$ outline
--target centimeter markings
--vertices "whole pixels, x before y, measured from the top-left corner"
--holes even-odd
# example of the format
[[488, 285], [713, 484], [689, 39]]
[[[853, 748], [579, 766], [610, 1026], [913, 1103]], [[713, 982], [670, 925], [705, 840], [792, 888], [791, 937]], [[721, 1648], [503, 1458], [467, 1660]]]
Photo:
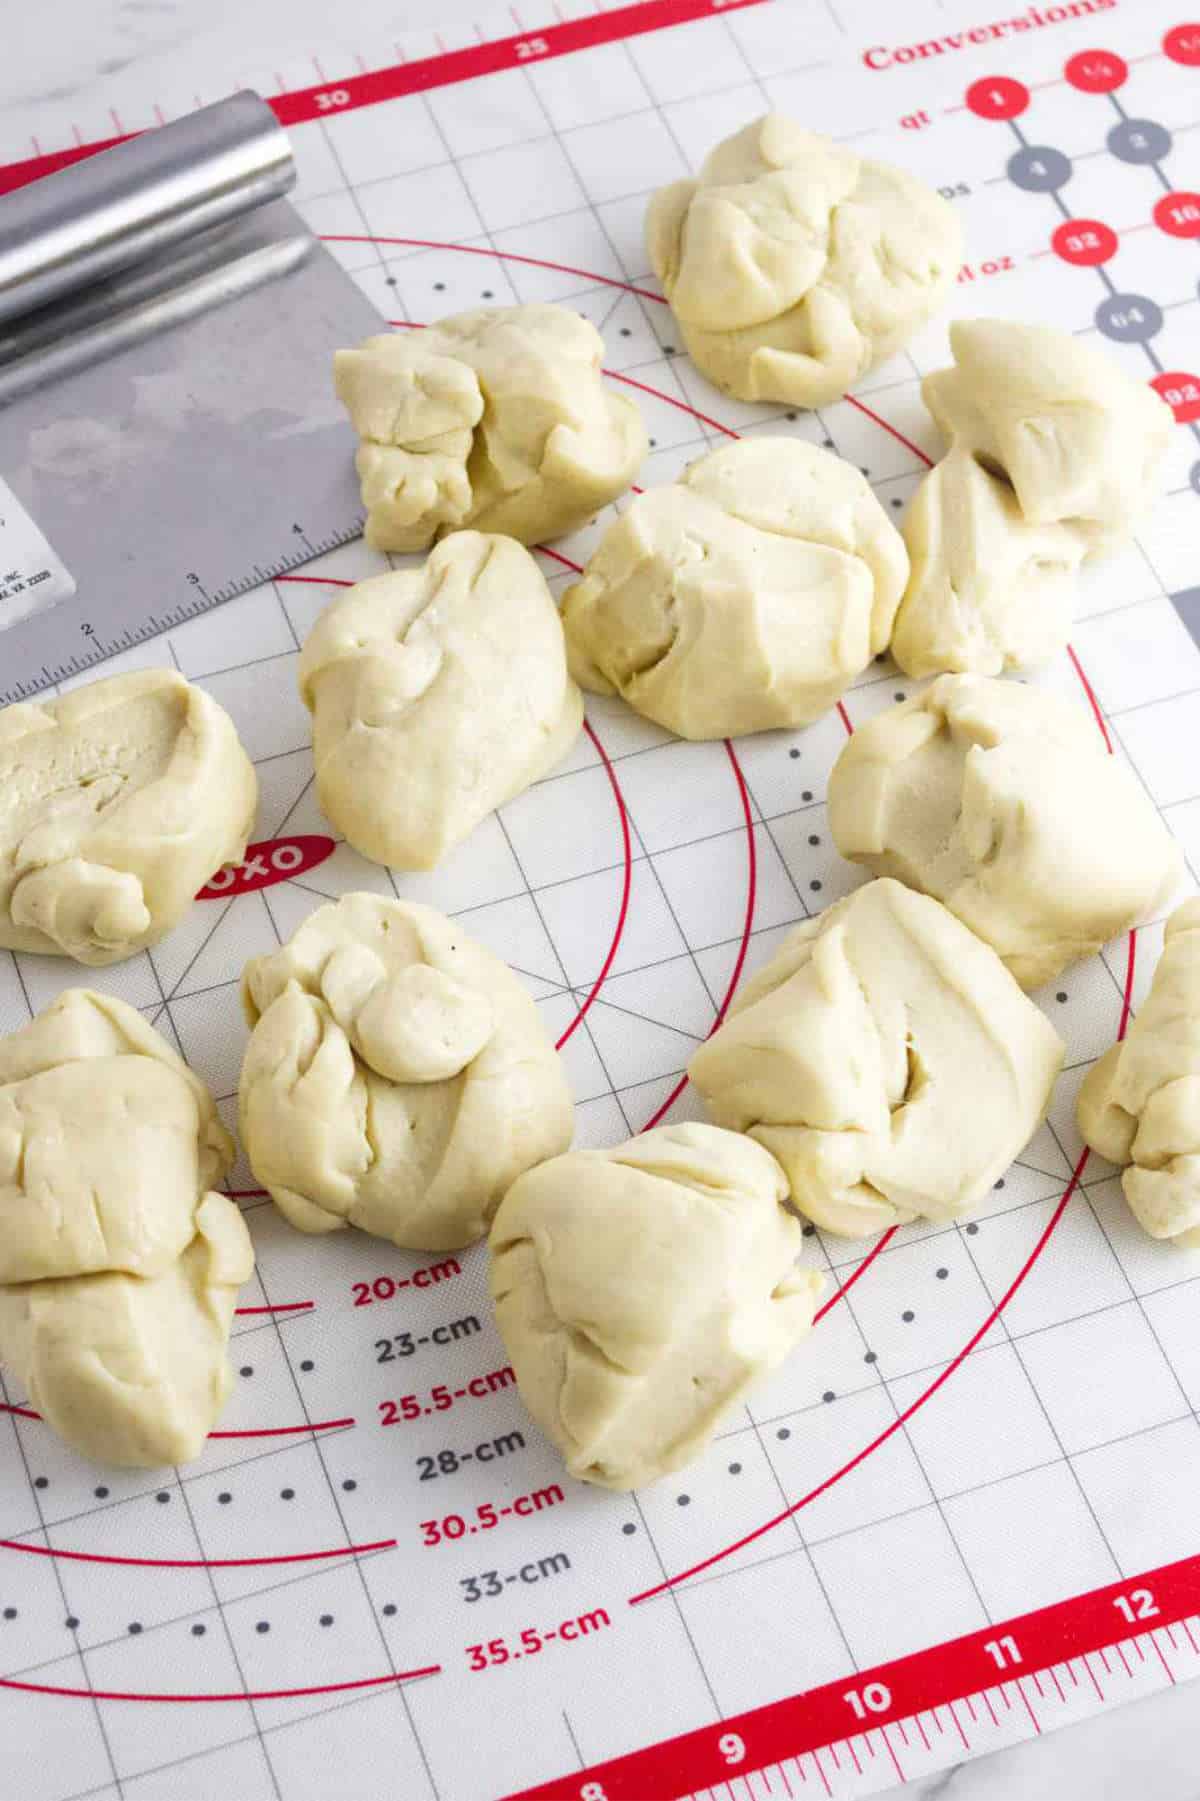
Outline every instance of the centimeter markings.
[[43, 692], [48, 687], [83, 673], [114, 656], [163, 633], [179, 627], [229, 601], [360, 537], [363, 526], [361, 517], [348, 527], [312, 541], [305, 537], [300, 549], [290, 550], [271, 560], [265, 568], [257, 563], [252, 571], [231, 578], [220, 586], [209, 590], [198, 583], [193, 585], [189, 599], [159, 613], [150, 613], [139, 623], [129, 626], [111, 639], [90, 632], [81, 651], [73, 652], [53, 667], [42, 665], [39, 681], [0, 686], [0, 706], [11, 705]]
[[[755, 1801], [793, 1790], [787, 1782], [777, 1789], [770, 1771], [791, 1772], [808, 1782], [802, 1759], [809, 1758], [827, 1795], [840, 1765], [839, 1748], [862, 1775], [856, 1743], [870, 1761], [883, 1753], [889, 1770], [883, 1787], [950, 1760], [936, 1757], [926, 1721], [936, 1736], [947, 1732], [938, 1710], [947, 1710], [959, 1753], [971, 1744], [954, 1704], [961, 1703], [968, 1727], [1001, 1729], [1013, 1708], [1040, 1733], [1039, 1706], [1050, 1724], [1085, 1714], [1114, 1699], [1103, 1686], [1124, 1676], [1132, 1681], [1145, 1665], [1148, 1689], [1200, 1671], [1200, 1645], [1191, 1627], [1200, 1611], [1200, 1555], [1195, 1555], [823, 1685], [526, 1791], [509, 1801], [645, 1801], [645, 1797], [694, 1797], [711, 1790]], [[1123, 1647], [1128, 1643], [1137, 1661], [1131, 1665]], [[911, 1752], [909, 1770], [901, 1762]]]

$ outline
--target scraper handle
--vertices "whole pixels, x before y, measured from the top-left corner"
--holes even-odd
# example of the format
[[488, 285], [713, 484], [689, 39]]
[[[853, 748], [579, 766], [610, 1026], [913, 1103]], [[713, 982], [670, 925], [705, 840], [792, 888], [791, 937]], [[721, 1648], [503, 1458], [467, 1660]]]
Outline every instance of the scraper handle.
[[245, 91], [74, 164], [0, 200], [0, 321], [12, 319], [137, 264], [149, 256], [283, 195], [295, 182], [295, 168], [288, 139], [267, 104], [255, 93]]

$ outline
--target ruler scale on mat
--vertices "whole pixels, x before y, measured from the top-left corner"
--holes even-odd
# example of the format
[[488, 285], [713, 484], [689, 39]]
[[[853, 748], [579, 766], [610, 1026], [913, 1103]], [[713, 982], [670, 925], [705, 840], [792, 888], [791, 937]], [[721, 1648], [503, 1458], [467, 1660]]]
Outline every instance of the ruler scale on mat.
[[[1197, 1674], [1200, 1359], [1195, 1348], [1200, 1254], [1151, 1243], [1132, 1224], [1111, 1170], [1082, 1156], [1071, 1113], [1082, 1070], [1125, 1028], [1153, 972], [1162, 935], [1157, 921], [1037, 996], [1070, 1047], [1050, 1120], [969, 1223], [905, 1228], [869, 1244], [808, 1240], [828, 1287], [815, 1332], [693, 1467], [630, 1497], [574, 1485], [524, 1413], [489, 1313], [484, 1252], [411, 1257], [355, 1232], [311, 1240], [285, 1226], [242, 1166], [231, 1182], [252, 1223], [259, 1269], [235, 1328], [231, 1404], [198, 1464], [150, 1479], [81, 1465], [10, 1388], [0, 1428], [0, 1722], [7, 1787], [31, 1801], [124, 1793], [266, 1801], [487, 1801], [528, 1792], [586, 1800], [862, 1795]], [[367, 0], [342, 0], [335, 41], [280, 34], [254, 67], [223, 27], [117, 73], [95, 94], [5, 113], [0, 193], [248, 84], [267, 96], [296, 153], [296, 212], [325, 247], [339, 340], [476, 306], [551, 299], [581, 309], [604, 333], [609, 378], [642, 407], [653, 446], [641, 484], [664, 482], [729, 432], [800, 433], [860, 466], [897, 519], [936, 446], [918, 379], [947, 360], [944, 320], [820, 417], [730, 403], [696, 375], [648, 276], [640, 232], [647, 191], [692, 169], [714, 141], [772, 105], [921, 175], [962, 208], [967, 255], [949, 312], [1038, 319], [1084, 334], [1168, 397], [1178, 419], [1156, 512], [1134, 547], [1084, 578], [1070, 653], [1039, 677], [1087, 709], [1160, 807], [1194, 869], [1200, 850], [1200, 675], [1198, 249], [1200, 24], [1174, 5], [1078, 0], [1065, 7], [671, 0], [606, 10], [523, 0], [485, 25], [388, 40]], [[872, 666], [835, 713], [808, 730], [711, 745], [680, 744], [602, 699], [574, 756], [425, 877], [384, 873], [332, 839], [314, 801], [308, 719], [296, 695], [297, 644], [338, 586], [385, 566], [359, 542], [328, 548], [357, 525], [350, 436], [332, 404], [324, 346], [308, 375], [330, 425], [329, 456], [255, 455], [237, 514], [213, 522], [211, 562], [180, 561], [160, 532], [153, 595], [70, 542], [3, 458], [21, 568], [77, 590], [37, 615], [38, 654], [10, 667], [19, 627], [0, 633], [0, 696], [9, 697], [135, 639], [109, 666], [170, 659], [228, 708], [259, 770], [263, 806], [245, 867], [221, 873], [162, 946], [93, 980], [143, 1007], [209, 1085], [231, 1125], [244, 1033], [236, 987], [244, 958], [273, 949], [322, 900], [361, 886], [438, 905], [519, 970], [565, 1060], [587, 1145], [699, 1111], [681, 1072], [737, 985], [794, 921], [836, 899], [859, 878], [832, 852], [823, 797], [845, 733], [910, 690], [890, 664]], [[0, 956], [0, 1030], [13, 1029], [77, 976], [66, 964]], [[591, 527], [541, 559], [556, 587], [595, 547]], [[83, 598], [104, 590], [113, 628], [85, 649]], [[247, 359], [298, 347], [267, 309]]]

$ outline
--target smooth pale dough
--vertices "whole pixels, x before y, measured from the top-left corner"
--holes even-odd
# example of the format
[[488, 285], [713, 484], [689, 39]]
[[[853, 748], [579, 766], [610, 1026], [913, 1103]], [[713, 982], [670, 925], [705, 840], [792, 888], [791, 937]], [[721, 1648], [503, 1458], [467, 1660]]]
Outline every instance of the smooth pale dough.
[[793, 438], [753, 438], [718, 449], [688, 467], [679, 482], [637, 496], [605, 534], [582, 576], [564, 596], [563, 616], [571, 673], [589, 691], [620, 694], [636, 711], [688, 739], [712, 739], [809, 722], [830, 708], [887, 641], [908, 570], [902, 541], [858, 469], [825, 451]]
[[874, 880], [791, 932], [772, 960], [738, 991], [723, 1026], [694, 1054], [688, 1072], [717, 1123], [750, 1133], [783, 1164], [796, 1205], [821, 1228], [855, 1238], [921, 1217], [945, 1221], [960, 1217], [982, 1198], [1040, 1126], [1064, 1055], [1064, 1044], [1035, 1005], [1022, 993], [995, 953], [938, 902], [888, 879]]
[[604, 342], [592, 324], [577, 313], [549, 304], [473, 311], [446, 318], [429, 328], [380, 335], [335, 356], [335, 385], [361, 441], [357, 457], [368, 544], [381, 551], [421, 551], [443, 534], [465, 527], [502, 533], [529, 545], [576, 530], [628, 487], [647, 451], [646, 432], [633, 400], [605, 388], [601, 375]]
[[428, 907], [358, 892], [315, 911], [280, 952], [250, 960], [243, 973], [242, 1001], [253, 1030], [244, 1059], [240, 1088], [240, 1131], [250, 1166], [286, 1217], [302, 1231], [322, 1234], [352, 1225], [412, 1250], [458, 1249], [482, 1236], [505, 1190], [522, 1172], [567, 1148], [573, 1131], [573, 1105], [563, 1069], [533, 1002], [509, 969], [452, 922]]
[[898, 168], [860, 158], [853, 150], [804, 129], [780, 114], [768, 114], [718, 145], [706, 159], [696, 180], [677, 181], [653, 195], [645, 221], [648, 253], [694, 361], [718, 387], [740, 399], [817, 407], [836, 399], [875, 364], [898, 351], [943, 302], [961, 262], [962, 232], [953, 208], [925, 184]]
[[208, 695], [171, 670], [146, 670], [97, 681], [56, 700], [15, 704], [0, 712], [0, 948], [68, 956], [97, 968], [124, 959], [155, 943], [184, 916], [197, 891], [223, 864], [240, 861], [254, 822], [257, 800], [256, 776], [229, 717]]
[[1076, 570], [1084, 559], [1108, 554], [1128, 538], [1152, 501], [1155, 478], [1173, 427], [1172, 411], [1153, 389], [1081, 339], [1054, 329], [1002, 320], [958, 320], [949, 327], [955, 365], [927, 376], [921, 393], [951, 448], [918, 489], [903, 525], [913, 570], [896, 622], [892, 653], [901, 668], [914, 677], [949, 671], [995, 674], [1045, 661], [1067, 642]]
[[299, 670], [301, 695], [312, 714], [317, 790], [322, 810], [357, 850], [381, 864], [411, 870], [431, 868], [491, 812], [544, 776], [568, 752], [582, 725], [582, 696], [568, 674], [561, 620], [546, 582], [530, 554], [511, 539], [472, 532], [457, 534], [436, 547], [422, 567], [369, 578], [342, 595], [318, 619], [303, 647]]
[[788, 1187], [776, 1160], [749, 1139], [699, 1123], [655, 1128], [612, 1149], [579, 1151], [555, 1159], [519, 1179], [504, 1198], [491, 1231], [490, 1284], [500, 1328], [524, 1402], [537, 1424], [561, 1450], [574, 1477], [614, 1489], [635, 1488], [680, 1467], [702, 1453], [722, 1417], [780, 1362], [810, 1328], [822, 1278], [796, 1266], [802, 1243], [801, 1224], [782, 1204]]
[[1192, 899], [1177, 909], [1167, 923], [1164, 947], [1149, 993], [1123, 1040], [1110, 1048], [1088, 1072], [1077, 1098], [1077, 1124], [1085, 1142], [1114, 1165], [1124, 1166], [1121, 1184], [1132, 1212], [1150, 1236], [1200, 1249], [1200, 900]]
[[120, 1000], [71, 988], [26, 1027], [0, 1042], [0, 1356], [48, 1423], [76, 1450], [102, 1463], [145, 1468], [184, 1463], [198, 1457], [230, 1391], [226, 1351], [239, 1288], [253, 1274], [254, 1251], [236, 1203], [211, 1188], [232, 1166], [235, 1150], [206, 1089], [136, 1010]]
[[968, 675], [946, 675], [911, 699], [876, 716], [855, 731], [836, 760], [828, 787], [829, 829], [842, 856], [939, 899], [997, 952], [1021, 987], [1033, 989], [1166, 905], [1179, 880], [1182, 859], [1160, 815], [1129, 770], [1108, 753], [1094, 721], [1083, 708], [1024, 684]]

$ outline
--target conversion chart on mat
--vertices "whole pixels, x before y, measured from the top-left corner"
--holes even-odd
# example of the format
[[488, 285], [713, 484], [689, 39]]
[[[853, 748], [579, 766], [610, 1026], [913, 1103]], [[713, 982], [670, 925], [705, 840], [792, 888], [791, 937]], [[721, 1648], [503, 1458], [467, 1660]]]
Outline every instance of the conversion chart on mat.
[[[1050, 1118], [969, 1224], [908, 1227], [865, 1245], [808, 1235], [805, 1255], [827, 1278], [816, 1331], [691, 1469], [629, 1496], [573, 1484], [523, 1411], [486, 1302], [484, 1253], [421, 1259], [354, 1232], [313, 1240], [289, 1229], [240, 1165], [233, 1178], [259, 1254], [233, 1341], [234, 1397], [201, 1461], [183, 1473], [105, 1472], [68, 1453], [9, 1385], [0, 1482], [0, 1723], [7, 1791], [32, 1801], [91, 1796], [481, 1801], [526, 1791], [583, 1801], [712, 1792], [721, 1796], [861, 1795], [1200, 1672], [1200, 1343], [1195, 1330], [1200, 1254], [1149, 1241], [1131, 1223], [1113, 1170], [1083, 1155], [1072, 1113], [1080, 1076], [1137, 1009], [1161, 947], [1161, 921], [1069, 971], [1037, 998], [1070, 1047]], [[1172, 7], [1112, 0], [1027, 8], [657, 0], [616, 11], [521, 0], [508, 16], [400, 44], [338, 7], [337, 41], [282, 41], [253, 66], [218, 32], [117, 73], [88, 112], [43, 104], [30, 137], [0, 140], [0, 190], [247, 82], [271, 96], [296, 145], [302, 212], [398, 328], [475, 306], [547, 299], [578, 308], [603, 332], [609, 381], [640, 404], [653, 445], [641, 482], [666, 482], [703, 450], [738, 434], [793, 433], [859, 465], [896, 518], [938, 446], [918, 378], [948, 359], [944, 318], [844, 399], [814, 415], [729, 402], [695, 372], [648, 272], [640, 229], [648, 191], [694, 168], [712, 143], [771, 107], [922, 175], [960, 209], [967, 247], [949, 311], [1048, 321], [1081, 335], [1167, 396], [1178, 420], [1155, 513], [1136, 543], [1083, 581], [1071, 650], [1039, 678], [1088, 707], [1111, 754], [1128, 762], [1200, 869], [1200, 578], [1199, 27]], [[230, 1123], [245, 1032], [236, 985], [245, 958], [274, 949], [323, 900], [360, 888], [436, 904], [517, 969], [561, 1048], [576, 1096], [580, 1143], [607, 1145], [657, 1120], [700, 1116], [682, 1072], [743, 974], [764, 962], [786, 930], [859, 882], [828, 839], [826, 779], [846, 733], [910, 692], [891, 663], [873, 664], [839, 709], [808, 730], [698, 746], [673, 740], [614, 702], [588, 701], [588, 730], [569, 762], [482, 826], [431, 876], [390, 875], [335, 841], [314, 800], [308, 718], [296, 694], [297, 644], [338, 586], [384, 565], [354, 543], [107, 666], [174, 663], [229, 709], [259, 770], [261, 843], [154, 952], [86, 979], [142, 1008], [211, 1087]], [[65, 962], [0, 958], [0, 1025], [12, 1030], [80, 975]], [[604, 519], [542, 559], [557, 588], [594, 546]]]

